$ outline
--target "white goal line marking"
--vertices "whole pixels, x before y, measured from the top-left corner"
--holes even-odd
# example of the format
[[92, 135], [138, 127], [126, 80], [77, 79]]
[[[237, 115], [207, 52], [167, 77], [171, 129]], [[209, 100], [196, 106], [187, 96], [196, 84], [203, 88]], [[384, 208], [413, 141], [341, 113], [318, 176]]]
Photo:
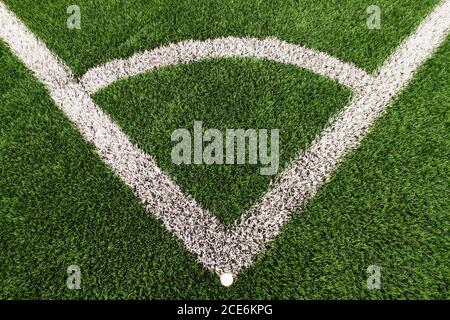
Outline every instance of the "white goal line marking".
[[[445, 39], [450, 30], [450, 0], [443, 0], [420, 25], [414, 33], [399, 47], [374, 76], [368, 76], [364, 71], [317, 51], [286, 43], [272, 38], [264, 40], [245, 38], [223, 38], [206, 41], [187, 41], [133, 55], [128, 59], [119, 59], [88, 71], [81, 82], [74, 78], [68, 67], [47, 49], [44, 43], [35, 37], [17, 17], [0, 1], [0, 36], [17, 56], [47, 88], [54, 101], [75, 125], [87, 141], [93, 143], [98, 154], [136, 195], [148, 211], [155, 214], [168, 230], [176, 235], [204, 266], [220, 274], [229, 273], [236, 275], [266, 248], [268, 242], [277, 236], [281, 227], [295, 210], [300, 208], [327, 180], [338, 164], [349, 151], [357, 147], [370, 126], [383, 112], [392, 100], [412, 78], [414, 73]], [[232, 227], [228, 230], [213, 216], [189, 195], [184, 194], [174, 181], [159, 169], [154, 159], [132, 144], [126, 135], [91, 99], [89, 94], [124, 77], [131, 76], [166, 65], [171, 65], [220, 56], [233, 56], [256, 57], [297, 65], [329, 77], [353, 89], [357, 96], [335, 117], [307, 150], [301, 152], [280, 176], [275, 186]], [[170, 57], [163, 57], [163, 52], [170, 53]], [[272, 43], [276, 48], [266, 47]]]

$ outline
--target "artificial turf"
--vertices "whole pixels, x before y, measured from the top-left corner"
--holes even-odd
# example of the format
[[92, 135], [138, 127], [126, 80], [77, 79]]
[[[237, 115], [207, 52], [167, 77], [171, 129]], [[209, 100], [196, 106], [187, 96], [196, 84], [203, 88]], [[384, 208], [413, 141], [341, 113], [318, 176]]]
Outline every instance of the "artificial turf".
[[[141, 207], [132, 193], [116, 178], [53, 103], [43, 88], [4, 46], [0, 43], [0, 247], [0, 298], [286, 298], [319, 299], [362, 298], [373, 299], [450, 298], [449, 216], [450, 196], [448, 185], [449, 152], [450, 66], [449, 62], [450, 44], [448, 39], [381, 119], [376, 123], [360, 148], [350, 154], [328, 183], [300, 214], [295, 214], [268, 251], [237, 277], [235, 286], [223, 288], [215, 275], [203, 269], [175, 238]], [[230, 93], [220, 87], [223, 100], [235, 97], [245, 100], [245, 92], [238, 92], [243, 80], [257, 82], [256, 72], [268, 76], [272, 87], [277, 85], [275, 74], [277, 69], [287, 77], [279, 88], [302, 86], [301, 79], [309, 81], [303, 90], [320, 93], [331, 86], [345, 99], [344, 91], [317, 76], [274, 63], [239, 60], [218, 60], [166, 69], [119, 83], [101, 93], [97, 98], [103, 107], [132, 131], [131, 122], [123, 120], [127, 111], [113, 110], [117, 90], [124, 87], [123, 95], [142, 102], [158, 97], [158, 91], [143, 86], [141, 97], [137, 91], [139, 83], [172, 84], [165, 92], [176, 94], [179, 99], [194, 95], [195, 90], [179, 90], [185, 76], [195, 82], [203, 71], [213, 84], [236, 88]], [[40, 19], [48, 15], [51, 22], [52, 8], [64, 2], [48, 1], [44, 11], [30, 1], [28, 14], [20, 1], [6, 1], [79, 73], [89, 66], [127, 52], [114, 47], [104, 55], [88, 46], [85, 52], [77, 39], [64, 50], [61, 34], [48, 32]], [[383, 50], [368, 58], [364, 43], [372, 36], [354, 39], [355, 47], [362, 46], [350, 59], [360, 65], [376, 66], [404, 35], [392, 32], [381, 36], [390, 39], [380, 44]], [[408, 2], [405, 12], [394, 24], [407, 34], [429, 8], [429, 2]], [[367, 267], [373, 263], [383, 268], [381, 290], [370, 291], [365, 288]], [[82, 289], [71, 291], [65, 287], [67, 265], [80, 264], [82, 271]], [[319, 112], [321, 121], [340, 105], [331, 103], [309, 113]], [[144, 112], [146, 106], [116, 98], [123, 106], [138, 107], [143, 124], [148, 116]], [[342, 49], [341, 58], [353, 50], [329, 44], [328, 53]], [[127, 50], [150, 44], [137, 36]], [[111, 29], [93, 42], [102, 42], [116, 32]], [[132, 139], [145, 142], [149, 137], [136, 134]], [[200, 83], [198, 88], [208, 93], [208, 83]], [[321, 3], [308, 13], [314, 18], [315, 9], [326, 4]], [[212, 108], [199, 97], [198, 104]], [[226, 81], [238, 73], [237, 82]], [[228, 71], [221, 77], [214, 69]], [[291, 109], [292, 117], [304, 115]], [[82, 58], [75, 58], [77, 45]], [[348, 1], [358, 7], [363, 1]], [[319, 97], [330, 102], [337, 97]], [[214, 119], [214, 115], [204, 114], [205, 118]], [[314, 129], [301, 131], [311, 134]], [[323, 27], [321, 32], [333, 31]], [[261, 83], [260, 89], [270, 84]]]
[[186, 128], [193, 134], [194, 121], [203, 121], [203, 131], [209, 128], [216, 128], [225, 134], [226, 129], [278, 129], [280, 134], [279, 171], [280, 175], [287, 162], [295, 157], [300, 150], [304, 150], [321, 131], [332, 115], [350, 101], [351, 91], [331, 80], [293, 66], [253, 59], [215, 59], [191, 64], [167, 68], [121, 81], [95, 95], [94, 99], [143, 150], [155, 157], [159, 166], [173, 177], [183, 190], [190, 193], [203, 207], [207, 208], [224, 223], [229, 224], [235, 221], [265, 193], [276, 176], [260, 175], [261, 164], [229, 165], [202, 165], [173, 164], [170, 151], [177, 143], [170, 140], [175, 129]]
[[[76, 75], [81, 75], [88, 69], [117, 57], [126, 57], [138, 51], [188, 39], [205, 39], [227, 36], [275, 37], [325, 52], [370, 71], [379, 67], [404, 38], [408, 36], [431, 9], [437, 4], [440, 0], [423, 0], [419, 1], [403, 0], [377, 0], [376, 3], [366, 0], [343, 1], [339, 0], [214, 0], [130, 0], [126, 1], [108, 0], [78, 0], [74, 3], [67, 0], [3, 0], [7, 5], [60, 57], [68, 64]], [[382, 30], [369, 30], [366, 24], [368, 16], [366, 9], [373, 3], [381, 8]], [[81, 12], [81, 30], [70, 30], [65, 26], [69, 16], [66, 12], [68, 5], [79, 5]]]

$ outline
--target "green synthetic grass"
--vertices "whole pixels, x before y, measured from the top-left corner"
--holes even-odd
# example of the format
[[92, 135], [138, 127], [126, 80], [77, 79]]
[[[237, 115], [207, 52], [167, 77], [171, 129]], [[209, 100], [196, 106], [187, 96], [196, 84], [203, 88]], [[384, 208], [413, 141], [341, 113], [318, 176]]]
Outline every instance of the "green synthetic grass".
[[[288, 298], [299, 299], [356, 298], [375, 299], [450, 298], [449, 216], [450, 202], [449, 177], [450, 43], [448, 39], [444, 45], [365, 138], [363, 146], [348, 156], [330, 181], [308, 205], [287, 224], [268, 252], [256, 260], [253, 266], [241, 273], [232, 287], [224, 289], [215, 275], [203, 269], [178, 241], [141, 207], [132, 193], [116, 178], [53, 103], [44, 89], [4, 46], [0, 44], [0, 271], [0, 298], [232, 298], [239, 299]], [[245, 101], [245, 92], [225, 91], [226, 86], [239, 90], [244, 81], [252, 78], [256, 93], [262, 93], [266, 87], [285, 89], [300, 86], [308, 93], [320, 93], [331, 86], [345, 99], [344, 91], [320, 77], [273, 63], [244, 60], [216, 60], [192, 65], [170, 68], [122, 82], [107, 89], [97, 97], [104, 108], [131, 130], [138, 130], [125, 117], [129, 110], [119, 110], [120, 106], [135, 107], [141, 112], [139, 119], [144, 125], [148, 116], [144, 111], [146, 106], [116, 98], [117, 89], [124, 87], [121, 96], [144, 102], [167, 97], [144, 85], [149, 82], [156, 87], [164, 82], [171, 85], [165, 92], [175, 94], [181, 99], [195, 96], [194, 83], [185, 85], [193, 90], [179, 91], [184, 78], [196, 80], [202, 71], [217, 86], [222, 99], [234, 98]], [[109, 28], [98, 22], [98, 38], [92, 35], [84, 50], [79, 39], [60, 44], [62, 39], [68, 40], [67, 30], [56, 31], [54, 7], [64, 7], [65, 2], [48, 1], [40, 10], [35, 1], [6, 1], [79, 73], [89, 66], [149, 44], [150, 31], [142, 32], [121, 49], [107, 41], [116, 33], [120, 44], [123, 29]], [[389, 4], [394, 11], [407, 13], [389, 21], [394, 25], [378, 31], [385, 34], [355, 38], [344, 45], [339, 42], [339, 22], [330, 18], [335, 27], [318, 25], [321, 39], [309, 39], [317, 44], [335, 35], [336, 41], [323, 50], [367, 66], [377, 66], [430, 7], [428, 2], [412, 2], [401, 9], [398, 4]], [[66, 269], [71, 264], [81, 265], [82, 274], [81, 291], [71, 291], [65, 287]], [[373, 264], [382, 267], [381, 291], [366, 290], [367, 267]], [[318, 111], [323, 122], [340, 104], [330, 103], [304, 114], [292, 109], [290, 115], [299, 119]], [[324, 2], [303, 13], [310, 21], [328, 15], [314, 9], [326, 6]], [[382, 40], [372, 56], [366, 50], [372, 36]], [[320, 127], [319, 123], [292, 132], [306, 132], [305, 138]], [[201, 105], [211, 108], [206, 94], [196, 104], [178, 105], [184, 107]], [[145, 147], [152, 137], [136, 134], [134, 138]], [[351, 1], [341, 4], [345, 8], [362, 7], [363, 1]], [[187, 21], [196, 11], [187, 6], [181, 15]], [[262, 95], [259, 101], [270, 110], [270, 96]], [[257, 71], [268, 77], [270, 83], [258, 83]], [[198, 30], [193, 22], [185, 28], [194, 36]], [[287, 77], [279, 84], [275, 78], [275, 70]], [[207, 83], [199, 83], [197, 88], [210, 93]], [[131, 26], [136, 13], [131, 10], [128, 17]], [[214, 70], [228, 71], [224, 75], [214, 74]], [[332, 102], [336, 95], [320, 99]], [[77, 37], [88, 38], [83, 29]], [[239, 75], [234, 82], [228, 81], [232, 75]], [[159, 112], [169, 119], [176, 115]], [[124, 17], [110, 23], [120, 25]], [[215, 115], [205, 114], [205, 118], [214, 120]], [[119, 18], [128, 16], [122, 11], [118, 11]], [[98, 21], [110, 14], [107, 9]], [[114, 99], [122, 105], [113, 105]]]
[[[35, 81], [2, 44], [0, 50], [1, 106], [0, 110], [1, 146], [0, 161], [1, 219], [0, 298], [7, 298], [118, 297], [131, 297], [146, 293], [140, 283], [153, 283], [154, 290], [164, 293], [167, 282], [188, 281], [193, 274], [179, 274], [186, 266], [199, 278], [212, 276], [198, 267], [197, 263], [186, 251], [159, 223], [142, 208], [132, 193], [111, 172], [101, 161], [91, 147], [84, 142], [77, 131], [55, 106], [43, 87]], [[65, 286], [66, 270], [69, 264], [81, 264], [84, 285], [92, 286], [90, 292], [68, 292]], [[110, 276], [120, 268], [121, 276]], [[131, 268], [127, 268], [132, 262], [137, 263]]]
[[193, 137], [193, 121], [203, 121], [203, 129], [216, 128], [225, 134], [225, 129], [278, 129], [280, 133], [280, 174], [288, 161], [309, 145], [317, 134], [321, 132], [331, 115], [349, 102], [352, 91], [331, 80], [293, 66], [251, 59], [215, 59], [187, 65], [165, 68], [158, 71], [124, 80], [111, 86], [94, 96], [98, 104], [107, 111], [132, 140], [145, 151], [155, 157], [160, 167], [172, 176], [181, 187], [225, 223], [229, 224], [235, 221], [269, 189], [269, 183], [276, 177], [260, 175], [261, 165], [174, 165], [171, 158], [171, 150], [178, 143], [170, 141], [172, 132], [180, 128], [187, 128]]
[[[138, 51], [188, 39], [204, 39], [227, 36], [277, 37], [284, 40], [327, 52], [345, 61], [351, 62], [370, 71], [376, 69], [414, 28], [440, 0], [423, 0], [419, 1], [403, 0], [377, 0], [376, 2], [365, 0], [344, 1], [340, 0], [224, 0], [129, 0], [125, 1], [105, 0], [4, 0], [6, 4], [24, 20], [27, 25], [79, 75], [83, 74], [87, 69], [114, 58], [128, 56]], [[368, 30], [366, 23], [368, 15], [365, 10], [372, 4], [378, 5], [382, 11], [382, 30]], [[70, 30], [66, 28], [66, 21], [69, 16], [66, 12], [68, 5], [77, 4], [81, 10], [81, 30]]]

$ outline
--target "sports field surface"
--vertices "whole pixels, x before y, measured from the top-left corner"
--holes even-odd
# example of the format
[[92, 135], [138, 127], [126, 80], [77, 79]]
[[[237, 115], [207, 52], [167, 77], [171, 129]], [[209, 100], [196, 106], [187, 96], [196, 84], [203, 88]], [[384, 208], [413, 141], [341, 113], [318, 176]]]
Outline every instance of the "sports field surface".
[[[285, 0], [157, 0], [142, 1], [88, 0], [0, 0], [0, 299], [450, 299], [450, 30], [450, 0], [303, 1]], [[202, 121], [204, 129], [278, 129], [280, 134], [278, 175], [260, 175], [260, 165], [177, 165], [171, 160], [172, 132], [180, 128], [192, 129], [195, 121]], [[81, 267], [81, 289], [70, 290], [66, 282], [68, 265]], [[381, 268], [380, 288], [368, 288], [369, 265]], [[80, 7], [80, 28], [68, 28], [71, 4]], [[380, 9], [380, 26], [369, 29], [368, 22], [373, 4]], [[223, 273], [232, 274], [235, 282], [226, 288], [219, 279]]]

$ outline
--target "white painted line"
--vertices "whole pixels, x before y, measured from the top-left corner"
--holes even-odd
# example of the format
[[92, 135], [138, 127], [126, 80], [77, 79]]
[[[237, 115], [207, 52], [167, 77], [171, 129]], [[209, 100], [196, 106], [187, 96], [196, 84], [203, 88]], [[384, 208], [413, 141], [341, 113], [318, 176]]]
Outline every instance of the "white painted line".
[[158, 168], [153, 159], [133, 145], [121, 130], [92, 100], [88, 92], [75, 80], [67, 67], [48, 50], [44, 43], [37, 39], [15, 15], [8, 10], [4, 4], [0, 1], [0, 36], [17, 56], [47, 88], [51, 97], [66, 115], [77, 127], [87, 142], [93, 143], [97, 152], [100, 156], [138, 197], [148, 211], [155, 214], [164, 224], [167, 229], [175, 233], [185, 244], [188, 249], [196, 255], [199, 261], [210, 268], [215, 269], [208, 252], [214, 251], [214, 247], [222, 247], [224, 228], [216, 218], [198, 206], [190, 196], [183, 194], [178, 186]]
[[80, 80], [89, 92], [93, 93], [121, 79], [167, 66], [221, 57], [240, 57], [264, 59], [301, 67], [330, 78], [358, 92], [363, 89], [371, 78], [364, 70], [358, 68], [352, 64], [343, 62], [322, 52], [292, 44], [273, 38], [263, 39], [227, 37], [202, 41], [188, 40], [135, 54], [127, 59], [117, 59], [100, 66], [90, 69]]
[[[231, 234], [230, 244], [240, 243], [240, 248], [230, 247], [231, 256], [239, 254], [239, 263], [241, 268], [248, 266], [254, 257], [265, 248], [266, 244], [278, 234], [281, 226], [288, 220], [291, 213], [312, 197], [319, 188], [325, 183], [344, 156], [350, 151], [358, 146], [371, 125], [384, 112], [391, 101], [409, 82], [418, 68], [432, 55], [434, 51], [446, 38], [450, 29], [450, 0], [445, 0], [423, 21], [415, 32], [396, 50], [379, 71], [372, 83], [347, 106], [315, 140], [310, 148], [300, 154], [282, 174], [278, 182], [271, 191], [266, 194], [261, 201], [246, 213]], [[242, 269], [233, 269], [234, 273]]]
[[[245, 267], [249, 266], [253, 258], [264, 250], [268, 242], [276, 237], [282, 225], [288, 220], [289, 216], [314, 194], [327, 180], [338, 164], [349, 151], [357, 147], [370, 126], [383, 112], [391, 101], [410, 80], [417, 69], [445, 39], [450, 30], [450, 0], [445, 0], [423, 21], [417, 30], [402, 44], [374, 77], [367, 77], [365, 72], [323, 54], [312, 53], [314, 62], [310, 65], [300, 57], [309, 49], [294, 46], [299, 50], [291, 56], [285, 53], [276, 59], [267, 47], [263, 58], [299, 65], [330, 77], [355, 89], [358, 93], [354, 100], [344, 109], [316, 139], [310, 148], [300, 154], [281, 175], [274, 188], [265, 195], [262, 200], [248, 211], [237, 225], [228, 231], [206, 210], [201, 208], [190, 196], [184, 195], [176, 184], [159, 169], [153, 159], [134, 146], [120, 129], [101, 110], [91, 99], [89, 94], [117, 80], [166, 65], [160, 61], [150, 62], [152, 50], [135, 55], [129, 60], [117, 60], [89, 71], [83, 78], [84, 87], [75, 80], [66, 66], [60, 61], [0, 2], [0, 37], [9, 45], [11, 49], [48, 89], [55, 102], [76, 125], [86, 140], [93, 143], [98, 153], [113, 169], [116, 173], [136, 194], [149, 212], [155, 213], [158, 219], [183, 242], [204, 266], [220, 274], [236, 275]], [[181, 47], [191, 50], [166, 63], [173, 64], [182, 57], [178, 63], [208, 58], [228, 52], [229, 56], [255, 56], [257, 49], [261, 51], [261, 40], [270, 42], [275, 40], [244, 39], [240, 46], [233, 45], [230, 52], [222, 48], [224, 41], [237, 41], [239, 38], [223, 38], [209, 41], [205, 48], [204, 42], [183, 42]], [[211, 43], [219, 44], [220, 52], [202, 53], [202, 49], [215, 50]], [[198, 57], [193, 55], [196, 51], [185, 43], [196, 43], [200, 45]], [[319, 64], [317, 59], [324, 61], [326, 72]], [[335, 66], [338, 70], [328, 70], [328, 66]], [[168, 50], [169, 46], [155, 50]], [[275, 42], [282, 46], [288, 44]], [[248, 41], [252, 43], [249, 50]]]

